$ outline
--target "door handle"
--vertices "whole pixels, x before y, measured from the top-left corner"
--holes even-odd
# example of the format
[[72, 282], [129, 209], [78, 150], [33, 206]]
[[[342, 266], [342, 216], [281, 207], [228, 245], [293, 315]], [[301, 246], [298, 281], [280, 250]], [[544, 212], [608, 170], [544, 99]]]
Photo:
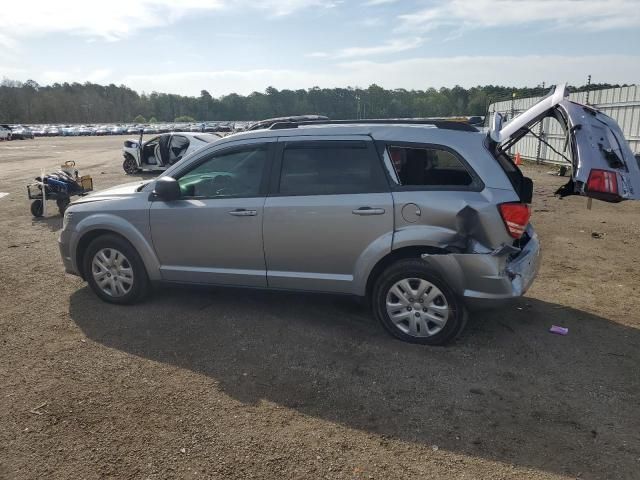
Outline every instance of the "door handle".
[[257, 214], [257, 210], [249, 210], [241, 208], [231, 211], [227, 212], [233, 216], [256, 216]]
[[381, 208], [361, 207], [360, 208], [352, 210], [352, 213], [356, 215], [364, 216], [373, 215], [382, 215], [385, 213], [385, 209]]

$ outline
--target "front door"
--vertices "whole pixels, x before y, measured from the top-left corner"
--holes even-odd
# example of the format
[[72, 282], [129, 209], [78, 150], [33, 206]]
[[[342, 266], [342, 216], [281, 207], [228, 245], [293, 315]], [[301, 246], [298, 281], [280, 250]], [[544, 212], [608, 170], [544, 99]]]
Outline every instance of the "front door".
[[280, 143], [272, 177], [271, 192], [265, 204], [264, 236], [268, 283], [270, 287], [279, 288], [348, 293], [353, 291], [353, 282], [359, 259], [365, 258], [369, 247], [373, 249], [391, 249], [393, 230], [393, 201], [377, 154], [369, 137], [349, 137], [338, 139], [313, 141], [308, 138], [287, 139], [286, 143]]
[[169, 281], [266, 287], [266, 271], [262, 238], [262, 225], [268, 168], [272, 150], [269, 143], [263, 142], [228, 148], [215, 152], [176, 174], [183, 198], [169, 202], [157, 200], [152, 203], [150, 218], [152, 240], [161, 265], [162, 278]]

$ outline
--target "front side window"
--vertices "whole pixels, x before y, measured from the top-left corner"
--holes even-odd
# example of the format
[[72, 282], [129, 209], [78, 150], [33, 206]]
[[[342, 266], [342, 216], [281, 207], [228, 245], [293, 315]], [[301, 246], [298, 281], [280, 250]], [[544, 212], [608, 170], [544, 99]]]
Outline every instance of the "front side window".
[[452, 153], [443, 149], [397, 146], [389, 146], [387, 152], [393, 171], [394, 180], [398, 185], [407, 186], [431, 186], [435, 187], [448, 186], [469, 186], [473, 183], [473, 179], [461, 161]]
[[267, 147], [259, 147], [215, 155], [181, 176], [178, 180], [183, 197], [209, 198], [226, 197], [250, 197], [259, 195], [263, 173], [267, 160]]
[[365, 144], [353, 146], [328, 145], [300, 146], [287, 146], [283, 153], [279, 191], [281, 195], [316, 195], [364, 193], [380, 191], [380, 173], [378, 161]]

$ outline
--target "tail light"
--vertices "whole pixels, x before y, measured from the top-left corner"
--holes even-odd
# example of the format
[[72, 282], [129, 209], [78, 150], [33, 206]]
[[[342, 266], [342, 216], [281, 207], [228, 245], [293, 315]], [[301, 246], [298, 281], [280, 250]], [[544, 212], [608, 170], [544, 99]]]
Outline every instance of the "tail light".
[[500, 213], [508, 232], [512, 237], [517, 239], [521, 238], [529, 222], [531, 213], [528, 205], [523, 203], [503, 203], [498, 206]]
[[596, 195], [589, 195], [606, 200], [615, 201], [620, 199], [618, 192], [618, 181], [616, 172], [606, 170], [594, 169], [590, 171], [586, 186], [586, 192]]

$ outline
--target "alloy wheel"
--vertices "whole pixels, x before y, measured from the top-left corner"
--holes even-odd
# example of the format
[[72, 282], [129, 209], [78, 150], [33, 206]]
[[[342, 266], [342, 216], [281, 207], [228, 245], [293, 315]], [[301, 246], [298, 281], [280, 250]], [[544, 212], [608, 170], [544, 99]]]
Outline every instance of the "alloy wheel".
[[106, 294], [112, 297], [122, 297], [131, 291], [134, 283], [134, 275], [132, 265], [123, 253], [113, 248], [103, 248], [94, 255], [92, 262], [92, 275], [98, 287]]
[[405, 334], [417, 337], [428, 337], [439, 333], [444, 327], [449, 319], [450, 307], [445, 296], [441, 290], [432, 283], [422, 278], [405, 278], [393, 284], [386, 294], [386, 308], [389, 318], [395, 327]]

